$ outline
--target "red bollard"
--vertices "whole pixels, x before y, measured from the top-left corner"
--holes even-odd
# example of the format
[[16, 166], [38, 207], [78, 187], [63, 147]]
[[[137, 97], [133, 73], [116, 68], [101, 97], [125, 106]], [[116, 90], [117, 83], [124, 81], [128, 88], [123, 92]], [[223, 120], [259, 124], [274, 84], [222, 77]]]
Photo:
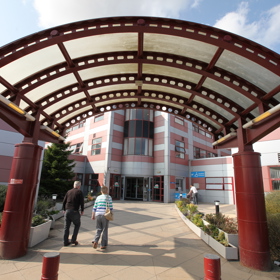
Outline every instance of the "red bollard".
[[45, 253], [43, 257], [42, 275], [41, 280], [57, 280], [58, 278], [58, 271], [60, 258], [60, 254], [55, 252], [51, 253]]
[[204, 280], [221, 280], [221, 273], [220, 258], [216, 255], [210, 254], [206, 254], [204, 257], [204, 273], [205, 275]]

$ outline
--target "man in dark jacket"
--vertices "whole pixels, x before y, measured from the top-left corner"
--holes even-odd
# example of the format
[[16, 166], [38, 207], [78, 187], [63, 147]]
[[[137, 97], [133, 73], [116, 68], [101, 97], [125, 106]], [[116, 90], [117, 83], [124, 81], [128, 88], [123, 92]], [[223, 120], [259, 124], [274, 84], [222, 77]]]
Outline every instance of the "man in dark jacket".
[[[84, 197], [82, 192], [80, 189], [81, 185], [81, 181], [76, 181], [75, 180], [73, 189], [69, 190], [66, 194], [63, 201], [64, 221], [64, 246], [68, 246], [71, 244], [78, 245], [77, 237], [79, 230], [81, 222], [81, 216], [84, 212]], [[74, 229], [71, 241], [69, 239], [69, 232], [70, 226], [73, 221], [74, 227]], [[81, 211], [81, 215], [80, 212], [79, 211]]]

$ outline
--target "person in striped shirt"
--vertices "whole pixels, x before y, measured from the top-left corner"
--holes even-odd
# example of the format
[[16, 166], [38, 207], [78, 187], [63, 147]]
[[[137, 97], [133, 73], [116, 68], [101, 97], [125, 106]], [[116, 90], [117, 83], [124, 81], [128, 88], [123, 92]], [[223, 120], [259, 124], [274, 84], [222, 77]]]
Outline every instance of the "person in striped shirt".
[[95, 249], [97, 248], [100, 237], [101, 237], [101, 249], [105, 249], [108, 245], [108, 233], [109, 221], [105, 218], [104, 214], [105, 214], [107, 202], [110, 209], [111, 210], [113, 210], [113, 205], [111, 196], [108, 193], [108, 187], [103, 185], [101, 188], [101, 192], [102, 194], [97, 197], [93, 206], [91, 219], [96, 221], [96, 233], [92, 243], [93, 248]]

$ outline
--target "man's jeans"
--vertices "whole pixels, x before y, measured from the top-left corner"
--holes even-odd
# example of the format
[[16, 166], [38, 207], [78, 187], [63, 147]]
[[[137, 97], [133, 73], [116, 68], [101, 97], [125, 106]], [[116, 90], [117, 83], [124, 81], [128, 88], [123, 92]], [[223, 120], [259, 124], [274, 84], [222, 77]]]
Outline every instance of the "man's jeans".
[[73, 222], [74, 226], [74, 229], [73, 234], [71, 239], [71, 243], [73, 243], [76, 241], [80, 226], [81, 222], [80, 219], [80, 215], [79, 211], [70, 210], [66, 210], [65, 216], [64, 219], [64, 245], [67, 245], [69, 242], [69, 231], [71, 223]]

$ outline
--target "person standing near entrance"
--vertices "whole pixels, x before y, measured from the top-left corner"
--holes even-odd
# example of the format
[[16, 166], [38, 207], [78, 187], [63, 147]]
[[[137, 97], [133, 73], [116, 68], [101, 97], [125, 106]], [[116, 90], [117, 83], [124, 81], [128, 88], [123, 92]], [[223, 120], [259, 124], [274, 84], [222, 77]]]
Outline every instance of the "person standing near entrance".
[[186, 195], [191, 195], [193, 199], [193, 203], [196, 204], [198, 204], [198, 192], [195, 186], [191, 185], [191, 187], [189, 193]]
[[[84, 211], [84, 197], [82, 192], [80, 189], [81, 185], [81, 181], [75, 181], [74, 183], [74, 187], [66, 193], [66, 194], [63, 201], [64, 221], [64, 246], [68, 246], [71, 244], [78, 245], [77, 237], [79, 230], [81, 222], [81, 215], [83, 215]], [[69, 231], [72, 221], [74, 225], [74, 229], [71, 241], [69, 239]]]
[[106, 208], [107, 204], [111, 211], [113, 210], [113, 205], [111, 196], [108, 193], [108, 187], [103, 185], [101, 188], [101, 192], [102, 194], [97, 197], [95, 201], [95, 203], [92, 210], [92, 215], [91, 219], [94, 220], [96, 219], [96, 233], [92, 243], [93, 248], [95, 249], [97, 248], [100, 237], [101, 237], [101, 249], [105, 249], [108, 245], [108, 234], [109, 220], [106, 219], [104, 215], [106, 210]]

